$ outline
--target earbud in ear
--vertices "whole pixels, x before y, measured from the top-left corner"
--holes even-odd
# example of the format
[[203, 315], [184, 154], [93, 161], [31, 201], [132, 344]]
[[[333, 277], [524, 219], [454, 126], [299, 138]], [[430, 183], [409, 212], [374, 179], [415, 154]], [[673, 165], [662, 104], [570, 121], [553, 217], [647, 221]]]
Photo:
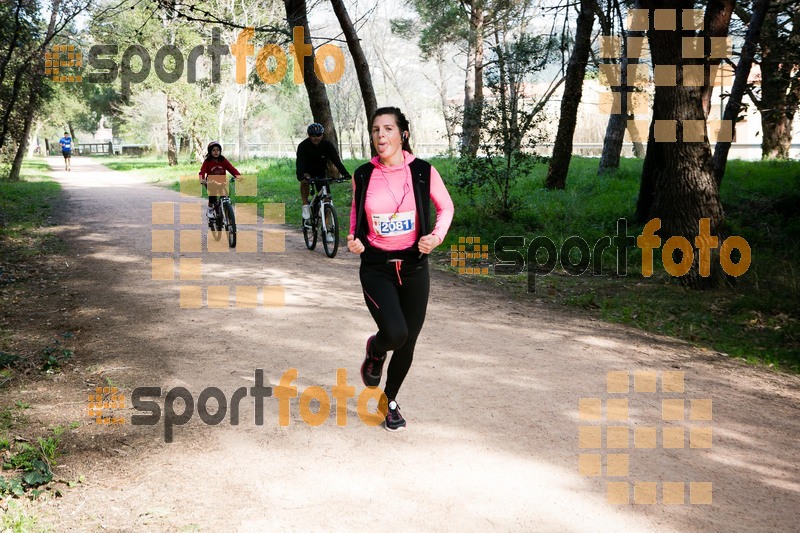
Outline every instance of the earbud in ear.
[[406, 142], [408, 139], [408, 132], [403, 132], [401, 138], [403, 142]]

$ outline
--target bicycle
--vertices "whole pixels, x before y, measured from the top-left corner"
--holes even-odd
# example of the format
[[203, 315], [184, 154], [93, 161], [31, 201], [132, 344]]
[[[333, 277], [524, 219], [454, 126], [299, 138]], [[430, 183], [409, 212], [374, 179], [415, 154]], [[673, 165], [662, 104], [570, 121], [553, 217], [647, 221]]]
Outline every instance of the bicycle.
[[229, 182], [230, 186], [229, 195], [224, 195], [218, 196], [216, 203], [213, 207], [215, 215], [214, 219], [209, 217], [208, 224], [216, 241], [222, 236], [214, 234], [215, 232], [221, 232], [224, 228], [227, 234], [229, 247], [235, 248], [237, 240], [236, 233], [235, 213], [231, 197], [235, 191], [234, 186], [235, 178], [230, 178]]
[[311, 217], [307, 220], [303, 220], [303, 233], [306, 246], [310, 251], [316, 248], [318, 229], [322, 240], [326, 255], [330, 258], [334, 258], [338, 250], [339, 242], [339, 230], [338, 217], [329, 187], [332, 182], [341, 183], [349, 180], [345, 178], [339, 178], [326, 177], [322, 178], [311, 178], [306, 181], [314, 185], [317, 191], [311, 202]]

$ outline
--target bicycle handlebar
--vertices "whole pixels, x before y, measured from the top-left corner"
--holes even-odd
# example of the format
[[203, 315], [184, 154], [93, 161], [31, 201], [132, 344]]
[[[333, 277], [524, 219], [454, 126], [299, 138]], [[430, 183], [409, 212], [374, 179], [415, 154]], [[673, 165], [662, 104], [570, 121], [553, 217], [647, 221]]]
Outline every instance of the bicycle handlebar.
[[325, 176], [327, 177], [311, 177], [304, 180], [310, 183], [340, 183], [350, 181], [351, 178], [335, 178]]
[[[236, 180], [236, 176], [232, 176], [228, 181], [228, 183], [234, 183]], [[208, 177], [204, 178], [206, 179], [201, 179], [200, 181], [202, 184], [206, 184], [208, 181]]]

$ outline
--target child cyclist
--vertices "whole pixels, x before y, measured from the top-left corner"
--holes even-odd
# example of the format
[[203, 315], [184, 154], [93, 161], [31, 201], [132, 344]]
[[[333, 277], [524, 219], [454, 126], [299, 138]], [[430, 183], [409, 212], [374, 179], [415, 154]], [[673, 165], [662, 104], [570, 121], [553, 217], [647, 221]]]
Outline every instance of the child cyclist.
[[[366, 356], [361, 368], [362, 380], [367, 387], [379, 386], [388, 350], [393, 352], [388, 368], [384, 392], [388, 401], [384, 426], [389, 432], [405, 429], [406, 422], [400, 412], [396, 397], [412, 362], [416, 342], [425, 319], [430, 287], [427, 255], [443, 241], [454, 215], [454, 206], [440, 175], [430, 164], [413, 156], [409, 144], [409, 124], [403, 113], [396, 107], [377, 108], [371, 119], [371, 140], [378, 155], [354, 172], [353, 183], [354, 191], [351, 212], [350, 233], [347, 237], [349, 250], [361, 257], [360, 278], [366, 304], [378, 328], [378, 332], [366, 341]], [[431, 199], [436, 209], [436, 224], [431, 228], [429, 212]]]
[[219, 196], [211, 193], [221, 192], [227, 190], [227, 180], [224, 178], [229, 171], [237, 181], [242, 179], [241, 174], [225, 157], [221, 155], [222, 147], [220, 143], [216, 141], [211, 141], [207, 147], [207, 154], [199, 172], [199, 178], [202, 184], [207, 186], [209, 176], [222, 176], [222, 178], [212, 178], [213, 185], [209, 191], [207, 217], [210, 220], [215, 218], [214, 207]]

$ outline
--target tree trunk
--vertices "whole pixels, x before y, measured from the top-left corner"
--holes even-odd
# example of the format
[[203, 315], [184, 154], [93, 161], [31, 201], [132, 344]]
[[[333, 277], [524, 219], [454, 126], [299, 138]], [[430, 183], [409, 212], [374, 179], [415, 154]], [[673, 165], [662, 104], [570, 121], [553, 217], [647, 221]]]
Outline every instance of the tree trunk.
[[[35, 61], [33, 65], [25, 70], [30, 74], [29, 87], [30, 92], [27, 107], [24, 112], [24, 124], [17, 140], [17, 151], [8, 177], [9, 181], [19, 181], [21, 168], [27, 145], [32, 122], [38, 106], [44, 75], [44, 65], [42, 61]], [[55, 32], [55, 28], [59, 13], [61, 0], [52, 0], [50, 19], [45, 37], [39, 49], [39, 58], [44, 57], [44, 51]]]
[[647, 148], [644, 159], [640, 181], [640, 187], [634, 220], [638, 223], [643, 224], [649, 220], [652, 210], [655, 188], [654, 179], [656, 147], [655, 149], [654, 130], [655, 122], [651, 121], [648, 136]]
[[[706, 136], [702, 142], [683, 142], [683, 120], [705, 120], [701, 87], [684, 86], [680, 74], [676, 86], [655, 86], [652, 129], [662, 121], [676, 125], [676, 139], [673, 143], [664, 139], [650, 139], [645, 164], [652, 180], [652, 204], [648, 218], [660, 218], [661, 224], [662, 246], [665, 239], [674, 236], [686, 237], [694, 250], [694, 258], [688, 273], [680, 277], [681, 283], [695, 289], [716, 287], [722, 279], [718, 249], [712, 249], [710, 276], [702, 277], [699, 268], [699, 254], [695, 248], [695, 238], [699, 232], [700, 218], [709, 218], [711, 235], [717, 236], [721, 245], [724, 216], [713, 172], [712, 154]], [[654, 65], [668, 65], [681, 64], [681, 32], [651, 29], [648, 33]], [[649, 9], [676, 8], [674, 3], [647, 1], [642, 6]], [[691, 0], [682, 0], [678, 9], [692, 9]]]
[[25, 156], [26, 151], [35, 109], [36, 109], [38, 97], [38, 91], [40, 88], [40, 81], [34, 81], [31, 86], [28, 104], [28, 111], [25, 115], [23, 130], [21, 131], [16, 153], [10, 170], [9, 177], [9, 181], [18, 181], [20, 177], [22, 163]]
[[594, 12], [595, 4], [594, 0], [581, 0], [575, 36], [575, 42], [567, 68], [564, 92], [562, 99], [559, 125], [545, 185], [549, 189], [564, 189], [572, 152], [572, 146], [577, 117], [578, 108], [582, 95], [583, 82], [591, 48], [591, 36], [594, 19]]
[[790, 113], [784, 105], [779, 105], [770, 112], [766, 111], [761, 113], [761, 120], [763, 133], [762, 146], [762, 159], [788, 159], [792, 136], [792, 125], [794, 112]]
[[[792, 135], [792, 122], [800, 100], [800, 76], [793, 70], [796, 68], [792, 61], [786, 61], [786, 38], [781, 36], [779, 29], [779, 17], [786, 15], [786, 11], [793, 9], [783, 2], [776, 2], [772, 9], [768, 11], [762, 27], [761, 40], [761, 50], [762, 96], [758, 106], [761, 115], [762, 129], [762, 159], [788, 159]], [[793, 23], [790, 41], [800, 41], [800, 15], [795, 11], [793, 15]]]
[[[754, 5], [748, 28], [737, 67], [735, 77], [728, 101], [722, 117], [723, 122], [730, 121], [732, 125], [732, 135], [734, 135], [736, 125], [741, 109], [741, 102], [747, 86], [747, 82], [756, 51], [756, 47], [769, 4], [769, 0], [758, 0]], [[715, 179], [719, 190], [724, 176], [729, 151], [731, 146], [731, 141], [718, 141], [715, 147], [714, 160]]]
[[177, 152], [175, 140], [175, 119], [176, 105], [171, 96], [167, 94], [166, 120], [167, 132], [167, 153], [169, 166], [176, 166], [178, 163]]
[[[304, 84], [306, 88], [314, 121], [324, 125], [326, 139], [336, 146], [339, 144], [335, 126], [325, 85], [316, 75], [314, 68], [314, 57], [313, 48], [311, 55], [303, 58], [303, 70]], [[284, 0], [287, 16], [287, 21], [291, 29], [299, 27], [304, 29], [304, 43], [311, 44], [311, 36], [307, 16], [306, 0]], [[295, 69], [300, 61], [295, 61]], [[296, 54], [300, 54], [300, 50], [296, 50]]]
[[[734, 0], [710, 0], [707, 5], [704, 20], [704, 50], [707, 57], [711, 54], [711, 37], [719, 38], [728, 36], [728, 31], [735, 2]], [[721, 58], [710, 58], [705, 62], [704, 71], [704, 84], [702, 92], [703, 108], [706, 119], [709, 114], [711, 106], [711, 98], [713, 90], [713, 84], [709, 78], [712, 67], [720, 65], [722, 60]]]
[[20, 13], [23, 4], [23, 0], [15, 0], [14, 27], [14, 31], [10, 38], [6, 35], [8, 39], [8, 49], [5, 55], [0, 60], [0, 86], [3, 85], [5, 78], [5, 71], [7, 66], [10, 62], [15, 50], [17, 46], [19, 32], [21, 31], [21, 18]]
[[202, 163], [204, 156], [203, 152], [204, 148], [202, 141], [199, 137], [194, 129], [193, 129], [191, 133], [191, 137], [193, 146], [194, 158], [195, 162]]
[[479, 148], [482, 123], [483, 99], [483, 54], [484, 16], [483, 1], [479, 0], [464, 2], [470, 6], [470, 29], [468, 41], [468, 56], [467, 75], [465, 83], [465, 96], [461, 146], [462, 154], [468, 157], [475, 157]]
[[36, 147], [38, 144], [38, 139], [42, 126], [41, 121], [37, 119], [35, 127], [33, 133], [30, 137], [29, 142], [27, 153], [28, 158], [34, 155]]
[[236, 155], [240, 161], [249, 158], [246, 133], [247, 131], [247, 110], [249, 102], [249, 90], [246, 84], [239, 88], [238, 101], [239, 99], [237, 127], [237, 144]]
[[[352, 58], [365, 108], [365, 112], [367, 124], [378, 106], [371, 78], [368, 61], [361, 46], [360, 41], [342, 0], [330, 0], [336, 16], [343, 31]], [[377, 154], [375, 147], [370, 144], [372, 156]]]
[[[625, 131], [629, 120], [635, 118], [632, 110], [627, 109], [628, 94], [633, 93], [633, 87], [629, 86], [627, 76], [628, 64], [639, 64], [639, 54], [629, 58], [628, 53], [627, 41], [628, 37], [644, 37], [644, 31], [623, 31], [621, 35], [621, 48], [622, 56], [620, 60], [620, 86], [616, 87], [612, 86], [612, 91], [619, 91], [621, 107], [620, 113], [612, 113], [609, 118], [600, 163], [598, 169], [598, 176], [618, 169], [620, 162]], [[636, 135], [632, 132], [631, 137], [636, 145]]]

